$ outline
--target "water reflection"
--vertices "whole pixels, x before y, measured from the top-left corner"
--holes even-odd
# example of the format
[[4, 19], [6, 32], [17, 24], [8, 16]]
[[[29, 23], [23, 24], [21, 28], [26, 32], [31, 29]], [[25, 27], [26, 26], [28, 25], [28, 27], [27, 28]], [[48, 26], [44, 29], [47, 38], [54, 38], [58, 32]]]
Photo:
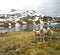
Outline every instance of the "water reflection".
[[13, 27], [9, 27], [3, 28], [5, 27], [0, 27], [0, 32], [4, 31], [11, 32], [21, 31], [28, 30], [38, 29], [39, 25], [32, 25], [26, 26], [28, 25], [21, 25], [23, 26], [20, 25], [18, 26]]
[[[40, 29], [40, 25], [41, 27], [40, 23], [39, 25], [22, 25], [22, 26], [18, 24], [19, 25], [15, 25], [15, 27], [11, 27], [11, 26], [4, 28], [5, 27], [0, 27], [0, 32], [4, 31], [11, 32], [22, 31], [27, 30]], [[56, 25], [49, 25], [50, 27], [54, 27]], [[43, 26], [45, 27], [49, 26], [47, 25]], [[57, 26], [58, 26], [58, 25], [57, 24]], [[60, 27], [59, 26], [59, 28], [60, 28]]]

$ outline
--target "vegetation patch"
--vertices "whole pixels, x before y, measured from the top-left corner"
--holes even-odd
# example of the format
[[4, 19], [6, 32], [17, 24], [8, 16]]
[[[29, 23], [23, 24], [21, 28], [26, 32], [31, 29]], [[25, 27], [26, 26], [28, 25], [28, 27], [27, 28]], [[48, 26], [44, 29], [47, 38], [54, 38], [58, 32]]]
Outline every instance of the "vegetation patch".
[[[0, 37], [0, 55], [5, 55], [3, 54], [10, 55], [60, 55], [60, 40], [53, 40], [45, 41], [44, 43], [39, 41], [38, 41], [35, 43], [31, 42], [34, 40], [34, 32], [32, 31], [24, 31], [20, 32], [10, 32], [5, 35], [6, 36]], [[59, 32], [60, 33], [59, 31], [54, 31], [54, 35], [56, 38], [57, 35], [60, 36]]]

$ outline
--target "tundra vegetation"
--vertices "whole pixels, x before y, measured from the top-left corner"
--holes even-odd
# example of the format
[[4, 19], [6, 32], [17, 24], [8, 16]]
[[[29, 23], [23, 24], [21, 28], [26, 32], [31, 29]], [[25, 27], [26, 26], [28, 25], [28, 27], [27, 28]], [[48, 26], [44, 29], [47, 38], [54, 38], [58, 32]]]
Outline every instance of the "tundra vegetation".
[[[56, 39], [43, 42], [39, 41], [35, 42], [37, 41], [34, 41], [34, 32], [32, 31], [23, 31], [21, 32], [7, 32], [9, 33], [2, 35], [4, 36], [0, 36], [0, 55], [60, 55], [60, 40], [58, 39], [57, 41]], [[58, 30], [53, 30], [54, 32], [54, 37], [56, 37], [60, 36], [60, 31]]]

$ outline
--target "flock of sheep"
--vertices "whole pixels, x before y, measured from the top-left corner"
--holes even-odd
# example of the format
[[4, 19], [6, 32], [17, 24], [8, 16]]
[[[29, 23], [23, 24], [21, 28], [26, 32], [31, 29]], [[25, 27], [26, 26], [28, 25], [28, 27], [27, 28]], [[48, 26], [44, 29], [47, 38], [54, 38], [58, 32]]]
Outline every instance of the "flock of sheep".
[[44, 23], [41, 19], [40, 22], [41, 25], [39, 30], [33, 29], [35, 30], [33, 30], [35, 35], [34, 39], [37, 40], [37, 39], [41, 40], [41, 38], [44, 43], [46, 37], [48, 39], [51, 40], [54, 34], [53, 30], [48, 27], [46, 28], [48, 29], [43, 28], [43, 25]]
[[36, 40], [39, 39], [40, 41], [42, 38], [44, 43], [46, 37], [51, 40], [53, 36], [53, 31], [49, 28], [45, 29], [44, 27], [43, 29], [37, 30], [33, 30], [35, 35], [34, 39]]

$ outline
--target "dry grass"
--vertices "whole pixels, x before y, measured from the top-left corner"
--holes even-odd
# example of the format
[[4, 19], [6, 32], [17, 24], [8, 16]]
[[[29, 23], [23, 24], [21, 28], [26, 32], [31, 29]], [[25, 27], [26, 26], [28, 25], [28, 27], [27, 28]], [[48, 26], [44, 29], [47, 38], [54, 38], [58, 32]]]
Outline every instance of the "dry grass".
[[[59, 55], [60, 53], [60, 40], [53, 40], [42, 43], [43, 42], [38, 42], [33, 44], [33, 43], [30, 42], [33, 40], [34, 36], [34, 32], [32, 31], [24, 31], [22, 32], [10, 32], [2, 37], [0, 37], [0, 51], [1, 49], [4, 50], [1, 48], [7, 48], [8, 49], [7, 54], [8, 53], [11, 55]], [[16, 47], [15, 49], [19, 49], [19, 52], [17, 54], [16, 52], [13, 54], [8, 52], [9, 51], [10, 51], [8, 47], [9, 45], [11, 48], [11, 44], [15, 45]], [[60, 36], [60, 32], [55, 30], [54, 31], [54, 36], [58, 36], [56, 35]], [[18, 45], [22, 45], [19, 47], [17, 47]], [[2, 52], [2, 54], [3, 54], [3, 53]]]
[[21, 42], [29, 42], [33, 39], [34, 35], [32, 31], [26, 31], [22, 32], [11, 32], [7, 34], [2, 37], [0, 37], [0, 44], [1, 42], [0, 47], [2, 44], [2, 46], [12, 43], [16, 43], [17, 44]]

